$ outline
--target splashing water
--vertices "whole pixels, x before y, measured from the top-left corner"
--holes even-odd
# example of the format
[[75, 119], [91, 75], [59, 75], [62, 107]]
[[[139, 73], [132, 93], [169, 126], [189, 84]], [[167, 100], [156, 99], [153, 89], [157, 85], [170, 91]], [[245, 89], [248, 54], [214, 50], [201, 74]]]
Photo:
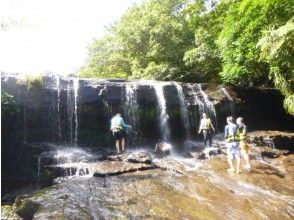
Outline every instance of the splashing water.
[[160, 128], [163, 141], [168, 141], [170, 138], [170, 129], [168, 125], [168, 119], [169, 117], [166, 110], [166, 102], [163, 89], [164, 89], [164, 84], [162, 83], [155, 83], [154, 86], [154, 90], [155, 88], [158, 103], [158, 107], [160, 111], [160, 118], [159, 116], [160, 124]]
[[126, 114], [128, 121], [132, 126], [135, 131], [136, 128], [137, 123], [138, 125], [138, 119], [137, 114], [136, 114], [138, 109], [137, 94], [137, 85], [135, 84], [127, 84], [125, 88], [125, 93], [126, 105], [127, 109], [126, 110]]
[[69, 137], [69, 142], [72, 143], [73, 143], [73, 124], [72, 120], [73, 116], [73, 105], [72, 98], [71, 94], [72, 95], [70, 87], [70, 82], [69, 80], [67, 87], [67, 109], [68, 121]]
[[75, 124], [75, 130], [74, 145], [77, 146], [78, 140], [78, 109], [77, 105], [78, 99], [79, 83], [79, 79], [77, 78], [76, 77], [73, 81], [74, 93], [74, 108]]
[[66, 148], [58, 150], [57, 150], [54, 156], [55, 160], [56, 160], [57, 164], [50, 167], [57, 167], [61, 168], [65, 171], [65, 175], [68, 176], [93, 176], [93, 173], [91, 167], [93, 163], [91, 161], [96, 159], [95, 155], [93, 155], [81, 149], [77, 148]]
[[60, 116], [60, 77], [59, 75], [55, 75], [56, 79], [57, 96], [57, 119], [58, 123], [57, 121], [58, 125], [58, 141], [60, 141], [61, 137], [61, 131]]
[[188, 114], [188, 110], [184, 95], [182, 86], [179, 83], [175, 82], [174, 83], [176, 87], [179, 99], [180, 105], [180, 111], [182, 123], [184, 126], [186, 132], [185, 132], [187, 140], [188, 138], [189, 140], [191, 136], [190, 129], [190, 123]]

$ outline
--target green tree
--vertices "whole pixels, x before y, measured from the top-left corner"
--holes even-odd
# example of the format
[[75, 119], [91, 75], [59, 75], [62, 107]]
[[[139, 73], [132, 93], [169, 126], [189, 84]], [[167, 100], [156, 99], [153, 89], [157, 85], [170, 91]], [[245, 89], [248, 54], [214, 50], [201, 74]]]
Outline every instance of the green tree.
[[236, 85], [257, 85], [261, 83], [267, 83], [269, 68], [268, 64], [262, 60], [259, 60], [259, 51], [256, 47], [258, 40], [262, 37], [263, 31], [275, 26], [280, 26], [290, 19], [293, 14], [294, 9], [292, 0], [232, 0], [225, 19], [222, 30], [218, 39], [218, 42], [223, 60], [223, 69], [220, 75], [222, 79], [225, 83], [230, 83]]
[[108, 78], [122, 78], [131, 75], [130, 64], [129, 60], [122, 54], [124, 49], [113, 34], [109, 34], [99, 39], [94, 39], [91, 43], [88, 48], [89, 53], [89, 57], [86, 63], [86, 65], [81, 68], [79, 75], [82, 77]]
[[284, 106], [290, 114], [294, 115], [294, 57], [294, 23], [293, 18], [285, 24], [274, 30], [267, 32], [265, 36], [259, 40], [257, 45], [260, 49], [260, 60], [266, 61], [270, 67], [269, 75], [273, 80], [276, 88], [278, 88], [286, 97], [284, 101]]
[[186, 21], [182, 13], [182, 10], [185, 5], [186, 1], [182, 0], [153, 0], [144, 2], [141, 6], [136, 6], [130, 9], [125, 16], [123, 16], [117, 27], [117, 34], [119, 39], [126, 51], [125, 56], [131, 60], [132, 72], [132, 78], [151, 78], [164, 80], [171, 79], [177, 79], [181, 78], [181, 72], [183, 72], [185, 68], [183, 61], [184, 52], [187, 43], [186, 39], [193, 38], [193, 34], [188, 32]]

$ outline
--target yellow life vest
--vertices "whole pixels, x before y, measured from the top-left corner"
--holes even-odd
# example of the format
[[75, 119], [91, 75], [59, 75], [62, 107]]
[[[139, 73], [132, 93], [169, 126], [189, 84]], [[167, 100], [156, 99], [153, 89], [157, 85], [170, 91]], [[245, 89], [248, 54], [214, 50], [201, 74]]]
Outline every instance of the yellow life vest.
[[211, 127], [211, 120], [208, 118], [204, 119], [206, 118], [202, 119], [203, 121], [203, 125], [202, 129], [204, 129], [209, 130]]
[[239, 139], [242, 140], [246, 140], [247, 138], [247, 134], [246, 127], [239, 127], [237, 132], [239, 135]]
[[229, 131], [229, 133], [228, 133], [226, 138], [225, 139], [226, 143], [227, 142], [239, 141], [240, 139], [240, 132], [238, 128], [237, 129], [235, 135], [230, 128]]

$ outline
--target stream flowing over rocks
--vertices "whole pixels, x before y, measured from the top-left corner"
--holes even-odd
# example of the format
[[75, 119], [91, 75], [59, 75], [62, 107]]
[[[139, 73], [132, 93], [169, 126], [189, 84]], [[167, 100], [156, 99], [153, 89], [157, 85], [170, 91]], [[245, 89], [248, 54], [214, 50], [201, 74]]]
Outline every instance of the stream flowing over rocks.
[[[2, 162], [1, 219], [149, 219], [294, 219], [294, 158], [293, 154], [294, 134], [294, 119], [285, 113], [282, 106], [283, 97], [275, 90], [267, 89], [240, 89], [211, 84], [202, 84], [131, 80], [93, 80], [65, 77], [54, 74], [44, 75], [41, 84], [31, 82], [30, 86], [22, 82], [19, 75], [1, 74], [1, 85], [5, 100], [2, 104]], [[252, 169], [247, 171], [243, 160], [240, 174], [227, 172], [227, 153], [222, 131], [228, 115], [243, 116], [249, 129], [248, 140], [250, 147], [249, 153]], [[126, 122], [133, 127], [128, 131], [126, 141], [126, 151], [120, 154], [115, 153], [114, 141], [109, 130], [109, 121], [116, 112], [121, 112]], [[216, 129], [211, 147], [205, 148], [197, 132], [202, 113], [207, 113]], [[154, 152], [155, 143], [164, 141], [172, 145], [172, 149], [169, 155], [160, 155]]]

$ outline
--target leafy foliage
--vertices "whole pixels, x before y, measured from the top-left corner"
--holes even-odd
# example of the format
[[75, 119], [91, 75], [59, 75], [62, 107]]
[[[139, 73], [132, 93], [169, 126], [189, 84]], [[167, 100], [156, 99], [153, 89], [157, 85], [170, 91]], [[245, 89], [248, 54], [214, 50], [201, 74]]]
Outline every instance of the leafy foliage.
[[260, 59], [265, 61], [269, 63], [270, 69], [269, 75], [273, 80], [276, 88], [278, 88], [286, 97], [284, 104], [285, 108], [292, 114], [294, 115], [294, 58], [294, 22], [292, 18], [284, 25], [275, 30], [270, 31], [262, 38], [260, 40], [257, 45], [261, 51], [260, 55]]
[[38, 88], [42, 86], [43, 82], [43, 74], [39, 73], [40, 74], [27, 73], [26, 74], [22, 74], [18, 79], [17, 83], [20, 85], [24, 85], [26, 86], [28, 90], [35, 88]]
[[14, 115], [17, 111], [15, 100], [14, 96], [4, 91], [1, 91], [1, 113], [4, 114]]
[[293, 95], [293, 20], [294, 0], [169, 0], [145, 0], [142, 4], [131, 7], [121, 19], [110, 28], [109, 34], [92, 42], [89, 47], [89, 59], [79, 74], [84, 77], [115, 78], [127, 77], [133, 78], [198, 82], [210, 82], [210, 81], [238, 86], [275, 86], [286, 96], [285, 107], [290, 111], [294, 106], [288, 106], [292, 99], [287, 96]]

